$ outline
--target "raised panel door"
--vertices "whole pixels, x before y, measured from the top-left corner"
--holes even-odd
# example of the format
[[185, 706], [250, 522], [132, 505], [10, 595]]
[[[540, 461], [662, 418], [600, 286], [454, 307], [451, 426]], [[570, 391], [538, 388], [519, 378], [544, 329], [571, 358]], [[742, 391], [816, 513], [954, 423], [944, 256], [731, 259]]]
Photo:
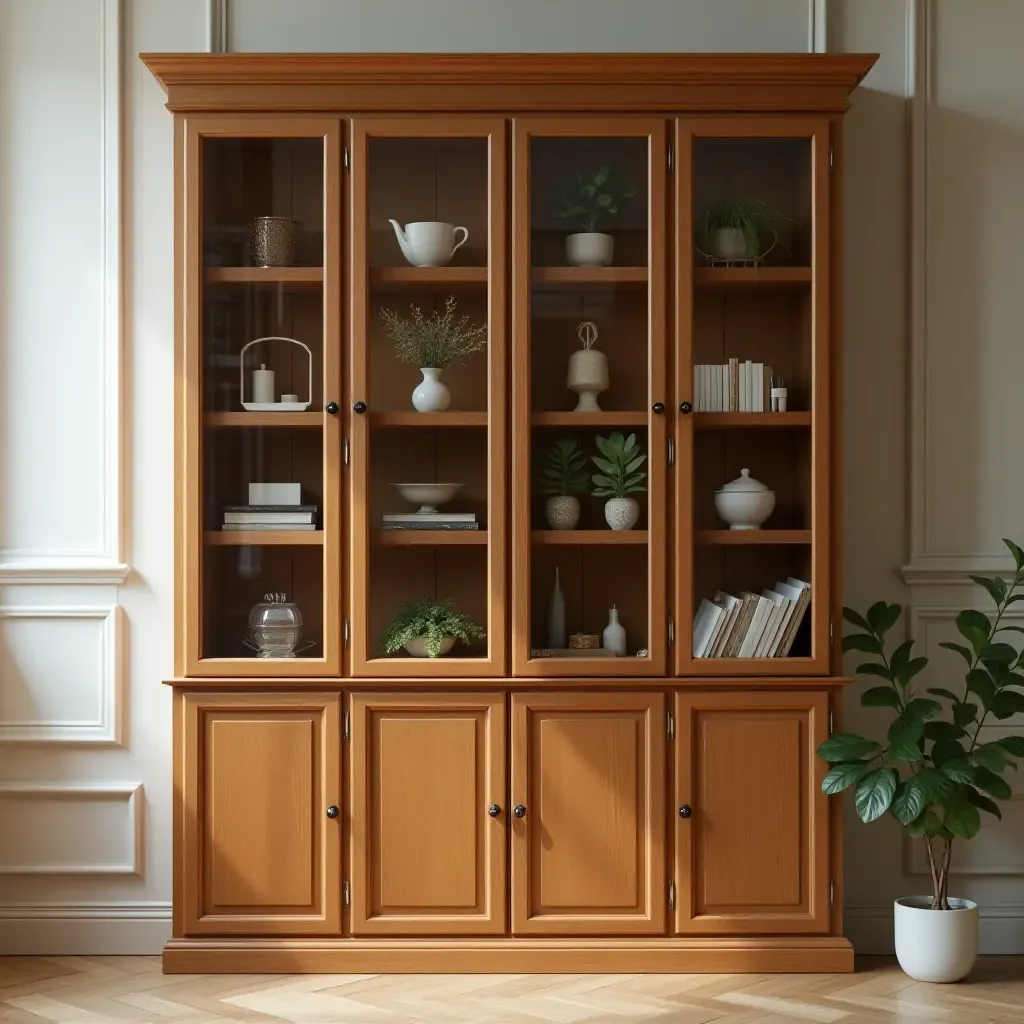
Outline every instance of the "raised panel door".
[[828, 807], [819, 787], [824, 769], [814, 750], [827, 736], [828, 701], [825, 693], [787, 692], [755, 693], [683, 693], [676, 695], [677, 751], [674, 818], [678, 897], [675, 926], [679, 933], [723, 934], [822, 933], [829, 929]]
[[665, 809], [665, 707], [662, 693], [552, 693], [512, 695], [512, 931], [518, 935], [557, 934], [659, 934], [665, 929], [666, 885], [664, 845]]

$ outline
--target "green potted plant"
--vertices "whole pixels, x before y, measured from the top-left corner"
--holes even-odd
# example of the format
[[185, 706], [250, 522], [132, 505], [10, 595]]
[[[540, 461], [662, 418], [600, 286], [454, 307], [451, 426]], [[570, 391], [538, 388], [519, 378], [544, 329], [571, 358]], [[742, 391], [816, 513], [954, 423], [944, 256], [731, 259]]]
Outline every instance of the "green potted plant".
[[751, 262], [758, 265], [775, 245], [785, 248], [780, 235], [780, 227], [785, 222], [794, 223], [773, 206], [754, 198], [725, 198], [711, 203], [707, 208], [698, 228], [698, 248], [720, 262]]
[[954, 689], [932, 685], [920, 693], [929, 658], [913, 656], [913, 640], [905, 640], [890, 651], [887, 636], [901, 618], [902, 607], [877, 601], [863, 615], [846, 607], [844, 617], [856, 630], [843, 638], [843, 652], [859, 651], [869, 656], [856, 670], [875, 684], [861, 694], [861, 705], [889, 709], [892, 718], [884, 740], [878, 741], [848, 732], [835, 734], [819, 746], [817, 754], [832, 765], [821, 785], [827, 795], [853, 788], [857, 814], [866, 823], [890, 813], [925, 849], [932, 882], [932, 896], [903, 898], [894, 901], [896, 954], [905, 972], [917, 980], [948, 983], [967, 976], [978, 952], [978, 905], [947, 895], [954, 841], [974, 839], [981, 827], [981, 812], [1002, 818], [998, 802], [1013, 795], [1005, 774], [1024, 753], [1024, 736], [983, 737], [982, 730], [990, 718], [1002, 721], [1024, 710], [1024, 656], [1007, 641], [1024, 628], [1004, 622], [1011, 605], [1024, 600], [1024, 550], [1005, 539], [1016, 569], [1009, 583], [1002, 578], [970, 577], [988, 593], [995, 607], [991, 615], [971, 608], [956, 615], [956, 628], [966, 643], [945, 642], [940, 645], [963, 660], [964, 683]]
[[628, 200], [634, 198], [636, 190], [621, 182], [610, 166], [604, 165], [593, 171], [577, 171], [573, 179], [561, 188], [556, 197], [555, 216], [578, 226], [579, 230], [566, 238], [566, 261], [573, 266], [604, 266], [612, 264], [614, 240], [611, 235], [595, 230], [602, 219], [618, 214]]
[[484, 639], [485, 630], [468, 616], [453, 610], [450, 601], [439, 603], [426, 597], [418, 601], [406, 603], [401, 606], [380, 639], [380, 648], [387, 654], [392, 654], [403, 648], [414, 657], [436, 658], [447, 654], [458, 639], [467, 644]]
[[560, 438], [548, 449], [542, 471], [541, 491], [549, 496], [545, 505], [545, 517], [550, 527], [557, 530], [570, 530], [576, 527], [580, 518], [580, 504], [576, 495], [587, 493], [590, 486], [590, 478], [586, 468], [588, 459], [574, 438]]
[[383, 307], [380, 314], [387, 334], [393, 341], [399, 359], [420, 369], [423, 379], [412, 393], [412, 405], [420, 412], [436, 412], [445, 410], [450, 402], [450, 391], [440, 379], [441, 372], [446, 367], [463, 363], [473, 354], [487, 348], [487, 324], [473, 326], [466, 314], [456, 320], [457, 301], [453, 295], [445, 301], [444, 313], [433, 310], [428, 318], [417, 305], [410, 304], [411, 316], [407, 317]]
[[606, 521], [613, 531], [632, 529], [639, 517], [639, 504], [630, 495], [644, 492], [646, 488], [644, 484], [645, 472], [639, 469], [646, 457], [637, 444], [635, 433], [626, 437], [616, 430], [606, 437], [599, 435], [594, 438], [600, 454], [591, 457], [600, 472], [592, 476], [593, 489], [592, 494], [596, 497], [607, 498], [604, 509]]

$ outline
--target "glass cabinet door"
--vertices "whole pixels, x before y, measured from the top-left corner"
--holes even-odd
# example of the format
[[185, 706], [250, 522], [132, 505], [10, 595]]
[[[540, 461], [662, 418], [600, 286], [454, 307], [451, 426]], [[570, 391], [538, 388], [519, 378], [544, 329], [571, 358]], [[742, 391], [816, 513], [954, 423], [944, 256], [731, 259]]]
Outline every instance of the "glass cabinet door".
[[827, 674], [829, 667], [830, 480], [829, 163], [829, 121], [759, 118], [755, 120], [687, 119], [677, 121], [676, 232], [677, 430], [679, 462], [675, 491], [679, 533], [676, 605], [681, 616], [675, 669], [679, 675]]
[[187, 381], [179, 463], [186, 498], [185, 567], [188, 583], [184, 629], [186, 670], [193, 675], [252, 675], [337, 674], [341, 671], [340, 417], [324, 414], [340, 400], [340, 133], [337, 121], [254, 119], [190, 119], [185, 123], [184, 354]]
[[513, 517], [513, 666], [516, 675], [657, 675], [665, 671], [668, 618], [665, 597], [667, 563], [666, 502], [668, 385], [664, 345], [667, 150], [663, 122], [649, 119], [542, 119], [517, 120], [514, 133], [513, 242], [512, 441]]
[[355, 121], [353, 128], [351, 183], [351, 327], [352, 549], [351, 602], [352, 672], [361, 676], [474, 676], [506, 673], [506, 349], [506, 128], [503, 120], [425, 118]]

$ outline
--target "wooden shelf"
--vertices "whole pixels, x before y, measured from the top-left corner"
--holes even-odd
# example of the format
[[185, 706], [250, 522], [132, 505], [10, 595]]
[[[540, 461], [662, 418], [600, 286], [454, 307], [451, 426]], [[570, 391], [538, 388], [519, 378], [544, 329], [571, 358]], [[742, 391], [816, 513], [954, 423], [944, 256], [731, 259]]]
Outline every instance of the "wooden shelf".
[[532, 284], [536, 287], [565, 288], [610, 287], [646, 287], [648, 280], [648, 267], [622, 266], [609, 266], [607, 267], [536, 267], [532, 273]]
[[371, 268], [370, 281], [374, 287], [398, 289], [415, 289], [441, 286], [486, 288], [488, 281], [488, 266], [456, 266], [434, 267], [388, 266]]
[[307, 531], [297, 530], [264, 531], [248, 530], [228, 531], [212, 530], [204, 534], [205, 543], [209, 546], [324, 546], [324, 532], [320, 530]]
[[811, 543], [812, 535], [810, 530], [738, 530], [723, 529], [719, 530], [699, 530], [695, 532], [695, 543], [699, 546], [742, 546], [765, 545], [805, 545]]
[[628, 530], [616, 531], [609, 529], [579, 530], [532, 530], [531, 535], [531, 543], [539, 545], [587, 546], [594, 545], [646, 545], [648, 541], [648, 530]]
[[236, 411], [238, 412], [221, 412], [205, 414], [204, 423], [208, 428], [245, 428], [249, 427], [272, 428], [317, 428], [323, 425], [323, 413], [316, 411], [285, 413]]
[[489, 535], [487, 530], [376, 530], [373, 535], [376, 543], [382, 546], [449, 546], [484, 545], [488, 543]]
[[649, 413], [644, 411], [627, 411], [573, 412], [541, 412], [531, 414], [531, 425], [536, 426], [583, 427], [644, 427], [648, 425]]
[[788, 288], [799, 287], [810, 284], [812, 280], [812, 268], [806, 267], [695, 267], [694, 272], [694, 287], [711, 288]]
[[312, 286], [322, 286], [324, 277], [323, 266], [253, 267], [221, 266], [205, 268], [204, 277], [207, 284], [282, 284]]
[[400, 428], [425, 428], [486, 427], [488, 423], [488, 415], [486, 411], [458, 411], [430, 413], [422, 413], [414, 411], [384, 411], [370, 414], [372, 425], [377, 427]]
[[715, 430], [757, 428], [794, 428], [809, 427], [813, 421], [811, 411], [797, 411], [781, 413], [716, 413], [704, 412], [694, 413], [695, 429], [702, 430]]

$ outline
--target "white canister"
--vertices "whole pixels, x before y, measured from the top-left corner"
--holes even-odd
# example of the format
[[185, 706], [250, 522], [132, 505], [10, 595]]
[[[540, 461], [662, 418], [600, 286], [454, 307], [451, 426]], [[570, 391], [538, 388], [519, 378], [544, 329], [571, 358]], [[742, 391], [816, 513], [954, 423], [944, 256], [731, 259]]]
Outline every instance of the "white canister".
[[273, 404], [275, 400], [275, 372], [267, 369], [265, 364], [261, 364], [259, 369], [252, 372], [252, 384], [253, 402], [260, 404]]
[[715, 495], [715, 508], [723, 520], [734, 530], [756, 530], [770, 517], [775, 505], [775, 493], [764, 484], [750, 476], [749, 469], [743, 468], [739, 477], [723, 486]]
[[596, 396], [609, 388], [609, 374], [607, 358], [603, 352], [591, 348], [574, 351], [569, 358], [567, 377], [567, 387], [578, 394], [579, 398], [575, 411], [588, 411], [597, 412], [601, 411]]

